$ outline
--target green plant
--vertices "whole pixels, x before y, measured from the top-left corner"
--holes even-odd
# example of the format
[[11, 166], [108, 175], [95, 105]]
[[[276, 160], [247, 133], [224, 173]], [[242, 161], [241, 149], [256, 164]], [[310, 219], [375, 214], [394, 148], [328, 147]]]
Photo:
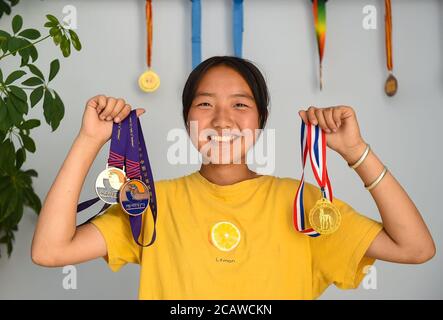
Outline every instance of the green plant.
[[[12, 20], [12, 34], [0, 29], [0, 244], [6, 244], [9, 257], [13, 248], [14, 232], [18, 230], [18, 224], [22, 218], [25, 205], [38, 214], [41, 208], [41, 202], [38, 196], [34, 191], [32, 181], [39, 174], [33, 169], [26, 170], [22, 168], [28, 152], [35, 153], [36, 145], [30, 134], [32, 129], [40, 126], [40, 119], [27, 119], [28, 110], [42, 104], [45, 121], [51, 126], [53, 132], [57, 129], [64, 115], [64, 104], [58, 93], [48, 85], [58, 73], [60, 66], [59, 59], [54, 59], [50, 64], [49, 75], [45, 77], [38, 67], [34, 64], [38, 58], [38, 51], [35, 45], [49, 38], [59, 47], [64, 57], [68, 57], [71, 52], [71, 44], [77, 51], [81, 50], [81, 43], [76, 33], [72, 30], [68, 29], [55, 16], [47, 14], [44, 27], [48, 28], [48, 35], [44, 36], [36, 29], [31, 28], [23, 29], [23, 18], [19, 15], [14, 16]], [[13, 57], [20, 58], [20, 67], [5, 76], [1, 67], [5, 58], [11, 59]], [[6, 10], [4, 1], [0, 0], [0, 18], [4, 11], [9, 15], [10, 11]], [[12, 6], [19, 1], [10, 0]]]

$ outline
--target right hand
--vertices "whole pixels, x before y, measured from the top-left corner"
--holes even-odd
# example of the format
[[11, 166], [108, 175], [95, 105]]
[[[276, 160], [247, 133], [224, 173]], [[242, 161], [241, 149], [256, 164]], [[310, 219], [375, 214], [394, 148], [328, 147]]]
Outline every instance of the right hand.
[[[129, 114], [131, 110], [131, 106], [126, 103], [124, 99], [118, 98], [108, 97], [104, 95], [98, 95], [88, 100], [83, 116], [81, 128], [79, 134], [98, 142], [98, 143], [103, 144], [107, 142], [111, 138], [112, 132], [113, 122], [118, 123], [126, 118]], [[135, 110], [138, 117], [139, 116], [146, 112], [142, 107]]]

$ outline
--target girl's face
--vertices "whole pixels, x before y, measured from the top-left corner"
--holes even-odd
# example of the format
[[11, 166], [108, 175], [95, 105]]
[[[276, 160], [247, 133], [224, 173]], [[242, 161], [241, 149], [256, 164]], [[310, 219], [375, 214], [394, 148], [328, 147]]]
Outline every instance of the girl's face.
[[193, 143], [206, 161], [217, 164], [244, 163], [246, 152], [255, 143], [259, 130], [259, 113], [252, 92], [247, 83], [240, 74], [233, 69], [226, 66], [216, 66], [207, 71], [201, 79], [188, 114], [188, 132]]

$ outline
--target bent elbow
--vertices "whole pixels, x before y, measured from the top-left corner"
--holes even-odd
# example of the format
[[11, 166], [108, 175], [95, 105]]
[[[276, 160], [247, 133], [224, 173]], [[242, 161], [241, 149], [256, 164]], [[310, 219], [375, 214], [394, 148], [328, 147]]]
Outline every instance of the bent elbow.
[[31, 259], [34, 264], [45, 267], [56, 267], [56, 260], [53, 255], [51, 255], [49, 251], [36, 248], [33, 247], [31, 250]]
[[416, 264], [422, 264], [430, 260], [435, 256], [436, 252], [436, 248], [434, 243], [432, 241], [432, 244], [425, 246], [422, 247], [417, 250], [416, 251], [411, 258], [411, 263]]

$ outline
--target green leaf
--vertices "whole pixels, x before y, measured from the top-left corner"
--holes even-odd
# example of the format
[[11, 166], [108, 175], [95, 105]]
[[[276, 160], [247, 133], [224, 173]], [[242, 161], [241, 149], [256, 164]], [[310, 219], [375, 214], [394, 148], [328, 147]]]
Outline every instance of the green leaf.
[[27, 101], [27, 97], [26, 92], [22, 89], [16, 86], [12, 85], [8, 86], [8, 87], [13, 95], [17, 98], [21, 100], [22, 102], [26, 103]]
[[33, 108], [41, 99], [43, 95], [44, 89], [43, 85], [33, 90], [31, 94], [30, 93], [31, 108]]
[[61, 42], [62, 38], [62, 34], [56, 34], [53, 38], [54, 43], [57, 47]]
[[9, 39], [8, 43], [8, 47], [9, 53], [10, 51], [12, 55], [15, 56], [18, 50], [22, 47], [23, 47], [22, 39], [20, 38], [13, 37]]
[[48, 82], [52, 80], [57, 74], [60, 68], [60, 64], [58, 59], [56, 59], [52, 61], [50, 65], [50, 72]]
[[20, 169], [23, 164], [26, 160], [26, 150], [23, 148], [21, 148], [17, 150], [16, 155], [16, 168], [19, 169]]
[[23, 25], [23, 20], [21, 16], [19, 15], [15, 15], [12, 21], [12, 28], [14, 33], [15, 33], [19, 32]]
[[0, 68], [0, 83], [4, 82], [3, 81], [3, 74]]
[[58, 19], [54, 16], [50, 14], [47, 14], [46, 16], [49, 21], [54, 23], [58, 25], [59, 24], [60, 24]]
[[51, 28], [57, 26], [57, 23], [50, 21], [49, 21], [45, 23], [44, 26], [44, 27]]
[[8, 115], [13, 125], [18, 125], [23, 119], [23, 114], [19, 112], [16, 108], [16, 107], [12, 102], [10, 98], [9, 97], [6, 99], [6, 103], [8, 114]]
[[52, 126], [52, 130], [55, 131], [58, 127], [60, 123], [64, 116], [64, 105], [60, 97], [57, 92], [54, 91], [55, 97], [54, 104], [55, 102], [54, 109], [53, 119]]
[[53, 27], [49, 30], [49, 34], [53, 37], [58, 34], [61, 34], [61, 30], [57, 27], [59, 26], [55, 27]]
[[31, 208], [32, 209], [33, 209], [36, 214], [39, 214], [41, 210], [41, 201], [37, 194], [35, 193], [33, 189], [25, 189], [26, 192], [24, 193], [25, 197], [25, 204]]
[[82, 47], [82, 46], [77, 34], [71, 29], [69, 29], [69, 32], [71, 39], [73, 47], [78, 51], [80, 51]]
[[60, 47], [61, 46], [62, 53], [64, 57], [69, 57], [69, 56], [71, 52], [70, 44], [70, 40], [67, 37], [63, 36], [62, 39]]
[[20, 78], [24, 75], [26, 74], [26, 72], [22, 70], [17, 70], [13, 72], [7, 77], [7, 78], [5, 82], [6, 85], [8, 85]]
[[[3, 171], [8, 172], [12, 172], [14, 167], [15, 151], [14, 145], [13, 144], [11, 140], [7, 139], [1, 143], [0, 146], [0, 167]], [[1, 197], [2, 193], [0, 193]]]
[[53, 100], [54, 100], [49, 90], [45, 88], [44, 92], [43, 107], [45, 120], [48, 125], [51, 125], [52, 121], [52, 110]]
[[37, 60], [38, 56], [38, 52], [34, 45], [33, 45], [29, 47], [29, 52], [32, 59], [32, 62], [35, 62]]
[[9, 97], [16, 110], [20, 113], [21, 116], [23, 116], [23, 114], [27, 114], [28, 112], [28, 107], [27, 103], [18, 98], [13, 94], [12, 93]]
[[34, 65], [33, 64], [29, 64], [27, 65], [29, 69], [32, 73], [38, 77], [43, 80], [45, 79], [42, 72]]
[[21, 137], [24, 145], [25, 149], [32, 153], [34, 153], [36, 151], [36, 147], [34, 142], [32, 138], [26, 135], [24, 135], [20, 134]]
[[25, 171], [26, 174], [32, 177], [38, 177], [38, 173], [34, 170], [32, 169], [28, 169], [30, 170]]
[[31, 40], [33, 40], [38, 39], [41, 35], [39, 31], [35, 29], [26, 29], [22, 31], [17, 35]]
[[18, 128], [25, 130], [30, 130], [39, 126], [40, 126], [41, 123], [40, 120], [36, 119], [30, 119], [26, 121]]
[[37, 77], [32, 77], [22, 82], [23, 85], [30, 86], [37, 86], [43, 84], [44, 84], [43, 80]]

